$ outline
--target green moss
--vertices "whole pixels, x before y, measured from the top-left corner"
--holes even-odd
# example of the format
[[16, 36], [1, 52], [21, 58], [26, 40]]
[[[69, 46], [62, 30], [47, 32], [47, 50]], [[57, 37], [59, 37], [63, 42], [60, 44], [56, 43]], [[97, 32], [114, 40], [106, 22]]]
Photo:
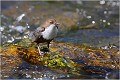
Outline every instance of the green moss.
[[63, 57], [57, 55], [53, 56], [53, 57], [51, 60], [49, 56], [48, 60], [44, 60], [48, 62], [45, 62], [48, 64], [44, 64], [48, 66], [48, 67], [55, 68], [64, 68], [68, 67], [66, 63], [64, 61]]
[[18, 43], [16, 44], [23, 47], [30, 47], [32, 45], [32, 46], [36, 44], [32, 44], [31, 41], [31, 40], [27, 38], [22, 40]]

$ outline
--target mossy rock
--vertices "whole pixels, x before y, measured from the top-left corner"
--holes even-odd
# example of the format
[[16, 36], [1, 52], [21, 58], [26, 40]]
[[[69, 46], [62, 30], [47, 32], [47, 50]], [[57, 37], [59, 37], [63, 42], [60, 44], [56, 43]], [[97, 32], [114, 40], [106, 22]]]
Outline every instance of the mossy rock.
[[[22, 63], [23, 60], [29, 63], [36, 65], [40, 65], [45, 66], [51, 69], [60, 70], [61, 70], [72, 73], [73, 74], [78, 74], [82, 71], [81, 70], [80, 68], [84, 68], [86, 66], [99, 66], [114, 69], [119, 69], [120, 67], [119, 63], [119, 59], [118, 57], [120, 54], [119, 50], [115, 49], [111, 49], [107, 50], [99, 49], [83, 45], [75, 45], [68, 43], [64, 43], [52, 42], [50, 46], [50, 48], [48, 52], [41, 51], [41, 54], [43, 54], [43, 56], [40, 55], [37, 48], [35, 43], [30, 43], [32, 42], [28, 39], [23, 39], [22, 41], [16, 44], [12, 44], [4, 47], [2, 47], [1, 51], [1, 55], [4, 59], [4, 57], [11, 57], [17, 58], [13, 60], [12, 58], [10, 60], [10, 63], [12, 59], [13, 61], [13, 66], [15, 63], [15, 66]], [[83, 63], [75, 62], [75, 60], [83, 61]], [[8, 60], [4, 60], [5, 63]], [[7, 58], [5, 59], [9, 59], [10, 58]], [[44, 48], [43, 46], [42, 48]]]

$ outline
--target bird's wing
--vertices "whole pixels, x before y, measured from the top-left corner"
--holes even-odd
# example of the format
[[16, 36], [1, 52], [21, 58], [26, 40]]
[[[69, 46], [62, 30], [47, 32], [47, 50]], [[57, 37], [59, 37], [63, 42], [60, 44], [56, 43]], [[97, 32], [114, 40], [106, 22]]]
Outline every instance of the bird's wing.
[[31, 32], [29, 36], [33, 43], [37, 38], [39, 38], [41, 36], [41, 32], [42, 32], [46, 29], [44, 27], [40, 27], [35, 30], [36, 31]]

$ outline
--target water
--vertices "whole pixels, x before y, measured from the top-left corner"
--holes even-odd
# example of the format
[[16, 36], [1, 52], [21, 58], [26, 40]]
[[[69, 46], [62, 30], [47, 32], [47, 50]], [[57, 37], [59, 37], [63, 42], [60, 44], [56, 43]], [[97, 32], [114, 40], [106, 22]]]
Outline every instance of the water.
[[69, 42], [75, 44], [86, 44], [90, 46], [99, 47], [105, 46], [111, 44], [116, 44], [114, 45], [119, 46], [118, 44], [119, 40], [118, 42], [119, 35], [118, 28], [114, 29], [110, 30], [112, 29], [87, 29], [81, 30], [81, 29], [72, 33], [69, 33], [69, 36], [68, 34], [63, 36], [61, 39], [61, 37], [57, 39], [57, 41], [64, 42]]
[[[52, 1], [50, 2], [38, 1], [34, 2], [24, 1], [2, 1], [1, 6], [2, 13], [1, 14], [1, 25], [0, 29], [1, 33], [0, 35], [2, 39], [1, 40], [2, 45], [6, 43], [16, 43], [20, 41], [21, 39], [28, 38], [28, 34], [32, 31], [36, 29], [44, 20], [51, 17], [55, 17], [57, 19], [62, 23], [62, 27], [60, 27], [60, 30], [58, 36], [54, 41], [59, 42], [65, 42], [72, 43], [76, 45], [84, 44], [88, 46], [91, 46], [99, 48], [106, 46], [107, 48], [109, 44], [117, 46], [118, 49], [119, 47], [119, 18], [119, 2], [115, 1], [107, 1], [101, 0], [103, 1], [76, 1], [78, 2], [72, 1], [68, 1], [62, 2], [64, 1], [56, 2]], [[94, 74], [90, 72], [87, 72], [83, 74], [79, 75], [72, 75], [67, 73], [57, 72], [46, 67], [38, 65], [33, 65], [29, 63], [25, 62], [24, 63], [24, 59], [22, 64], [13, 68], [11, 68], [7, 70], [11, 70], [6, 73], [3, 72], [7, 72], [6, 65], [3, 70], [5, 70], [6, 69], [6, 71], [3, 71], [2, 79], [46, 79], [44, 80], [52, 79], [75, 79], [73, 78], [80, 79], [86, 79], [84, 78], [94, 79], [98, 78], [101, 79], [118, 78], [118, 70], [115, 70], [103, 67], [97, 66], [87, 66], [82, 70], [88, 70], [92, 69], [96, 72], [102, 72], [105, 74]], [[74, 60], [75, 62], [80, 63], [84, 63], [84, 61], [80, 61], [78, 58], [78, 60]]]

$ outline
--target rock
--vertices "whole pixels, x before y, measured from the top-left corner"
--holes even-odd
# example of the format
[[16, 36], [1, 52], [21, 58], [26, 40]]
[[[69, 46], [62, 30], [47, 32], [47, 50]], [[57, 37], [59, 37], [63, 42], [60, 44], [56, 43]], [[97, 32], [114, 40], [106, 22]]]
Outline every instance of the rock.
[[[106, 70], [107, 68], [114, 69], [119, 69], [120, 67], [118, 64], [119, 64], [119, 59], [117, 59], [116, 54], [117, 56], [119, 51], [113, 50], [109, 49], [111, 50], [106, 49], [108, 50], [99, 49], [83, 45], [79, 45], [79, 46], [68, 43], [64, 43], [52, 42], [50, 46], [50, 50], [46, 52], [44, 48], [43, 51], [40, 52], [44, 55], [42, 56], [40, 56], [36, 47], [36, 44], [31, 42], [29, 39], [23, 39], [23, 40], [16, 44], [12, 44], [2, 47], [1, 54], [3, 62], [2, 66], [3, 72], [13, 70], [13, 67], [19, 66], [21, 64], [25, 61], [31, 64], [36, 65], [44, 66], [50, 68], [50, 69], [58, 72], [69, 73], [77, 75], [79, 75], [86, 71], [82, 71], [82, 68], [83, 70], [85, 66], [99, 66], [104, 68], [104, 66]], [[96, 73], [98, 72], [94, 72], [92, 69], [89, 71]], [[108, 55], [112, 56], [113, 57], [108, 57]], [[41, 45], [42, 49], [43, 48], [42, 45]], [[102, 69], [98, 69], [96, 70], [100, 70]], [[105, 72], [107, 71], [103, 71], [101, 72]], [[6, 67], [10, 66], [9, 67], [9, 68]], [[86, 68], [85, 70], [87, 70]]]

